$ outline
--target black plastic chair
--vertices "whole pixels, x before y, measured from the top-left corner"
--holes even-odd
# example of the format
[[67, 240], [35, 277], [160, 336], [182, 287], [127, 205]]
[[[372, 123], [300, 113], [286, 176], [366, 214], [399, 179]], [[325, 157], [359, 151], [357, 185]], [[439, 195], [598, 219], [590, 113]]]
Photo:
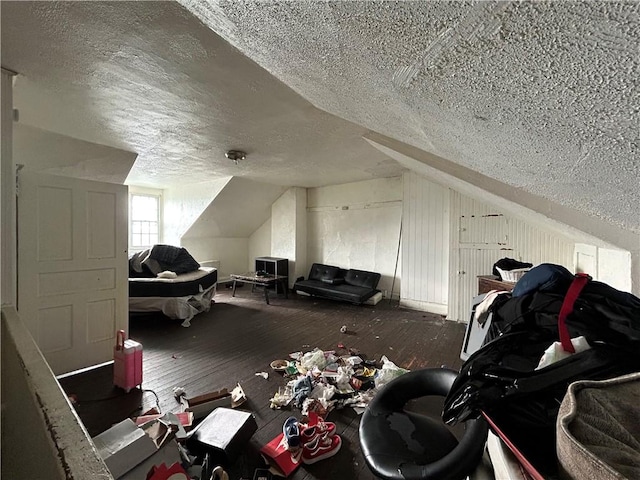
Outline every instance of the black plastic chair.
[[380, 390], [367, 407], [360, 422], [359, 433], [361, 447], [368, 467], [376, 475], [385, 480], [462, 479], [473, 471], [479, 463], [483, 452], [488, 432], [487, 424], [483, 418], [467, 421], [460, 442], [439, 418], [435, 419], [415, 412], [405, 411], [404, 407], [409, 400], [431, 395], [446, 397], [457, 375], [455, 371], [443, 368], [433, 368], [409, 372], [391, 381]]

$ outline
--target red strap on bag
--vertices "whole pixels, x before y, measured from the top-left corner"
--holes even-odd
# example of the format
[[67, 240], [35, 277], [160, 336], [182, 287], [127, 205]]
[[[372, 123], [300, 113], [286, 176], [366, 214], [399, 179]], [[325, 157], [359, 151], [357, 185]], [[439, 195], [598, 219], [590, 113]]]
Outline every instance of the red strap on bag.
[[576, 273], [574, 279], [566, 294], [558, 316], [558, 326], [560, 341], [563, 349], [569, 353], [575, 353], [575, 351], [565, 322], [567, 317], [573, 310], [573, 306], [581, 291], [591, 278], [588, 274], [582, 273]]

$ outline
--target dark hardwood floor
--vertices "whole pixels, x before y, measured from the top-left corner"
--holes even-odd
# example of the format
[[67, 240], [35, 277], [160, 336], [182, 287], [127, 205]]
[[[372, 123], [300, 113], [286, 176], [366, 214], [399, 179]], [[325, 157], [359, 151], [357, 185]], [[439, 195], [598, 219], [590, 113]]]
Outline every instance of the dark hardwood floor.
[[[291, 294], [287, 300], [283, 295], [270, 295], [271, 304], [267, 306], [260, 292], [247, 286], [238, 290], [235, 298], [223, 285], [218, 291], [210, 311], [196, 316], [189, 328], [181, 327], [180, 322], [158, 315], [131, 317], [130, 336], [144, 345], [144, 391], [135, 390], [127, 394], [112, 386], [112, 368], [111, 364], [59, 380], [66, 393], [77, 397], [76, 411], [93, 437], [115, 423], [156, 404], [155, 391], [162, 412], [179, 411], [180, 407], [173, 394], [173, 387], [182, 387], [192, 396], [241, 384], [249, 400], [240, 408], [253, 411], [258, 427], [245, 451], [228, 470], [231, 480], [252, 479], [255, 468], [264, 466], [258, 450], [279, 433], [286, 417], [301, 414], [297, 409], [273, 410], [269, 408], [269, 399], [286, 381], [280, 374], [271, 370], [269, 364], [274, 359], [286, 358], [290, 352], [311, 350], [315, 347], [334, 351], [339, 343], [358, 350], [367, 358], [378, 360], [384, 355], [399, 366], [409, 369], [446, 366], [456, 369], [460, 367], [459, 353], [464, 334], [464, 325], [445, 321], [436, 315], [399, 308], [397, 302], [382, 301], [376, 306], [359, 306]], [[331, 411], [327, 418], [336, 424], [343, 443], [340, 452], [332, 459], [301, 467], [290, 477], [295, 480], [328, 479], [375, 479], [365, 464], [358, 442], [359, 416], [350, 408]], [[254, 374], [264, 371], [270, 373], [267, 380]], [[343, 325], [347, 326], [347, 333], [340, 333]]]

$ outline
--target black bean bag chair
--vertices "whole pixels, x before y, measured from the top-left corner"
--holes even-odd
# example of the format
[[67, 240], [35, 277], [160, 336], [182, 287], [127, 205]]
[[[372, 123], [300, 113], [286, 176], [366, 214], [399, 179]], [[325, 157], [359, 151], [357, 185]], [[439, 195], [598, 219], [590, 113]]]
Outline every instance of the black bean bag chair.
[[467, 421], [460, 442], [440, 419], [404, 410], [408, 400], [431, 395], [446, 397], [458, 373], [446, 368], [433, 368], [409, 372], [391, 381], [380, 390], [367, 407], [360, 422], [359, 435], [362, 450], [369, 469], [377, 476], [386, 480], [441, 479], [462, 479], [472, 472], [480, 462], [488, 432], [487, 423], [481, 418]]

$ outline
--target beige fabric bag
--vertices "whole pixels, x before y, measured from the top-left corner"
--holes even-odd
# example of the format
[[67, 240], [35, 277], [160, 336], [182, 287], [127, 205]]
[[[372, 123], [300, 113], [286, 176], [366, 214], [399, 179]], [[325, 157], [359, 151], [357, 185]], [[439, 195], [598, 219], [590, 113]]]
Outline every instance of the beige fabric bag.
[[560, 407], [556, 425], [558, 459], [563, 476], [577, 480], [590, 479], [606, 480], [621, 479], [640, 479], [640, 372], [601, 381], [577, 381], [570, 385]]

